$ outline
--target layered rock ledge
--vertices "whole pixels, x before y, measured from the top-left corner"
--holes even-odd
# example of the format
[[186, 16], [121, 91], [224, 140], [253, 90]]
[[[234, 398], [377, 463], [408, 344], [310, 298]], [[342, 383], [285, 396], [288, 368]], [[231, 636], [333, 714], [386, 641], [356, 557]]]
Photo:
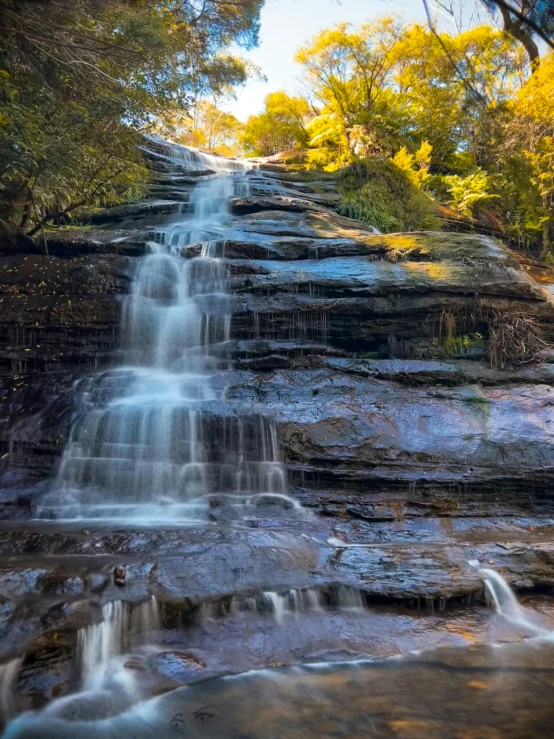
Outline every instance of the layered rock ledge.
[[[359, 505], [372, 506], [371, 496], [389, 491], [408, 502], [427, 494], [454, 499], [470, 493], [502, 491], [523, 506], [547, 506], [553, 471], [551, 412], [553, 375], [547, 353], [542, 364], [491, 369], [486, 355], [492, 317], [522, 315], [537, 323], [546, 342], [554, 338], [554, 302], [547, 285], [537, 283], [501, 243], [480, 235], [449, 233], [374, 234], [368, 227], [337, 215], [321, 199], [329, 200], [329, 180], [255, 171], [249, 173], [250, 196], [232, 200], [233, 217], [226, 240], [217, 247], [229, 266], [234, 306], [231, 353], [237, 369], [231, 395], [268, 405], [278, 420], [291, 478], [303, 500], [316, 507], [337, 494], [359, 498]], [[149, 200], [93, 214], [91, 226], [48, 233], [48, 257], [41, 241], [21, 243], [19, 253], [1, 255], [0, 349], [2, 419], [0, 433], [5, 501], [28, 498], [21, 492], [52, 474], [77, 403], [69, 390], [77, 377], [114, 366], [123, 358], [119, 333], [122, 306], [137, 264], [160, 225], [180, 219], [196, 177], [165, 172]], [[199, 245], [183, 248], [183, 259], [199, 255]], [[159, 199], [178, 187], [181, 200]]]
[[[120, 598], [136, 605], [154, 595], [164, 607], [165, 628], [193, 620], [208, 605], [226, 614], [231, 598], [252, 598], [261, 592], [320, 590], [324, 601], [332, 604], [342, 588], [351, 588], [366, 603], [448, 604], [474, 598], [482, 592], [481, 580], [466, 562], [476, 558], [498, 568], [521, 591], [549, 591], [553, 585], [554, 357], [546, 348], [554, 338], [554, 306], [550, 269], [523, 264], [497, 240], [474, 234], [446, 233], [375, 234], [371, 228], [336, 214], [332, 179], [286, 172], [276, 165], [249, 173], [250, 195], [233, 200], [227, 238], [216, 244], [218, 255], [227, 262], [233, 305], [232, 340], [225, 350], [235, 368], [226, 378], [229, 399], [261, 405], [276, 418], [292, 493], [313, 516], [291, 521], [287, 509], [265, 503], [252, 530], [228, 531], [229, 512], [215, 500], [209, 515], [214, 529], [207, 532], [84, 530], [77, 524], [52, 528], [32, 520], [36, 504], [50, 486], [73, 419], [80, 413], [83, 391], [76, 379], [110, 372], [125, 360], [120, 333], [122, 311], [139, 258], [147, 253], [159, 227], [183, 219], [194, 182], [214, 174], [159, 165], [149, 199], [109, 211], [95, 212], [83, 227], [48, 232], [47, 255], [42, 240], [0, 244], [0, 426], [1, 550], [5, 556], [0, 605], [6, 658], [27, 651], [28, 681], [44, 699], [71, 682], [67, 672], [78, 629], [100, 619], [102, 604]], [[521, 319], [542, 337], [541, 353], [516, 366], [491, 361], [491, 341], [504, 324], [511, 331]], [[32, 675], [61, 664], [57, 679], [38, 689]], [[112, 568], [124, 562], [129, 582], [124, 590], [113, 584]], [[183, 260], [200, 255], [200, 244], [183, 248]], [[270, 659], [265, 654], [249, 666], [260, 666]]]

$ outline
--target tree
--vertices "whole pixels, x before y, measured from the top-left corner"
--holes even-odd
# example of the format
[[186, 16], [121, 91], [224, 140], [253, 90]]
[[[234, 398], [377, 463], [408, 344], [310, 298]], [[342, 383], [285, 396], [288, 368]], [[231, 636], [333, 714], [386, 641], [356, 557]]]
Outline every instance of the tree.
[[416, 142], [426, 140], [433, 146], [433, 167], [441, 169], [457, 168], [463, 158], [469, 167], [476, 165], [484, 166], [490, 159], [497, 145], [510, 101], [525, 81], [525, 60], [515, 42], [489, 26], [480, 26], [455, 36], [440, 34], [418, 25], [405, 30], [405, 35], [397, 47], [396, 83], [407, 124], [407, 135]]
[[265, 99], [263, 112], [255, 116], [251, 116], [245, 124], [241, 139], [245, 152], [255, 156], [268, 156], [287, 149], [305, 146], [309, 138], [307, 127], [307, 122], [311, 112], [308, 102], [300, 97], [292, 97], [282, 91], [268, 94]]
[[401, 23], [395, 17], [384, 17], [374, 23], [363, 25], [358, 32], [352, 31], [349, 24], [342, 24], [322, 32], [297, 53], [296, 60], [303, 65], [307, 82], [315, 99], [322, 107], [322, 115], [338, 124], [348, 147], [356, 154], [367, 154], [380, 144], [388, 125], [387, 117], [390, 111], [391, 97], [388, 93], [393, 84], [393, 72], [395, 65], [395, 48], [403, 33]]
[[235, 116], [218, 108], [215, 104], [207, 100], [202, 100], [193, 107], [192, 114], [188, 119], [187, 124], [173, 138], [179, 143], [190, 146], [201, 148], [206, 148], [219, 154], [229, 156], [236, 156], [239, 148], [239, 139], [243, 126]]
[[[552, 238], [552, 225], [554, 218], [554, 54], [550, 53], [544, 60], [519, 93], [515, 101], [514, 118], [509, 127], [505, 151], [510, 155], [512, 163], [522, 158], [528, 169], [530, 184], [535, 188], [540, 205], [539, 210], [535, 207], [526, 209], [525, 225], [529, 229], [540, 230], [542, 234], [542, 251], [544, 256], [551, 254]], [[527, 206], [531, 202], [527, 196]]]
[[532, 68], [536, 68], [540, 61], [540, 54], [538, 45], [535, 39], [537, 36], [554, 48], [552, 38], [554, 34], [554, 3], [550, 0], [482, 0], [483, 3], [493, 15], [500, 14], [505, 32], [522, 44], [528, 55]]
[[456, 168], [464, 157], [468, 166], [484, 165], [499, 134], [509, 100], [525, 80], [526, 72], [525, 57], [515, 41], [488, 26], [481, 26], [453, 36], [416, 24], [402, 28], [394, 18], [386, 17], [356, 31], [344, 24], [323, 32], [296, 56], [304, 66], [308, 85], [320, 108], [320, 114], [308, 124], [312, 146], [328, 147], [330, 160], [343, 161], [361, 156], [392, 155], [403, 146], [414, 152], [426, 140], [433, 147], [433, 168]]
[[0, 25], [4, 37], [0, 53], [0, 101], [2, 109], [0, 124], [0, 216], [19, 228], [33, 230], [85, 204], [110, 203], [133, 194], [146, 177], [138, 147], [141, 133], [169, 111], [187, 110], [199, 90], [217, 92], [245, 81], [248, 70], [243, 62], [224, 51], [233, 41], [248, 47], [256, 43], [260, 10], [264, 0], [30, 0], [4, 0], [0, 5]]

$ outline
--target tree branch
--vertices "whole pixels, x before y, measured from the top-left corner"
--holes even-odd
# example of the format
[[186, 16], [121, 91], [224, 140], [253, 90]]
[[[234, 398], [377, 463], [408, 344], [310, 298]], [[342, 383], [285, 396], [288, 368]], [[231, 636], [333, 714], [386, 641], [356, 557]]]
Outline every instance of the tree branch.
[[554, 49], [554, 42], [532, 18], [526, 15], [518, 9], [514, 7], [505, 0], [492, 0], [499, 7], [502, 13], [503, 10], [516, 17], [523, 25], [527, 26], [533, 30], [550, 48]]
[[427, 17], [429, 28], [440, 44], [448, 60], [455, 71], [459, 79], [462, 83], [479, 102], [484, 105], [488, 104], [487, 98], [479, 92], [460, 70], [456, 62], [445, 44], [443, 39], [436, 29], [432, 19], [428, 3], [428, 0], [423, 0], [424, 7]]

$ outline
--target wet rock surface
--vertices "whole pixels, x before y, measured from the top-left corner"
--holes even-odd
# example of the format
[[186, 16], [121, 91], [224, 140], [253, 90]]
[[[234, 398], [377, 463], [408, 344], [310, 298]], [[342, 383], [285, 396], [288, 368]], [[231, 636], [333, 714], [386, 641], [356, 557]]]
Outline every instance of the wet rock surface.
[[[133, 650], [140, 656], [142, 643], [157, 645], [144, 651], [149, 668], [183, 685], [195, 679], [278, 664], [388, 656], [431, 645], [480, 643], [494, 637], [508, 640], [527, 635], [511, 627], [490, 632], [490, 609], [486, 607], [482, 580], [468, 561], [478, 560], [502, 573], [523, 598], [541, 592], [526, 603], [538, 613], [545, 629], [553, 628], [550, 592], [554, 584], [553, 520], [544, 518], [542, 526], [531, 526], [539, 517], [513, 519], [509, 525], [499, 517], [494, 523], [467, 517], [460, 521], [435, 518], [422, 522], [371, 523], [352, 517], [337, 522], [330, 518], [287, 519], [265, 509], [252, 529], [221, 522], [183, 531], [181, 527], [136, 531], [104, 526], [83, 531], [74, 525], [30, 522], [26, 526], [6, 527], [1, 537], [2, 576], [1, 608], [2, 650], [0, 661], [4, 664], [25, 655], [18, 681], [20, 708], [39, 708], [54, 698], [74, 692], [79, 680], [76, 659], [79, 634], [105, 618], [105, 604], [120, 602], [127, 608], [129, 633], [142, 606], [154, 597], [160, 621], [138, 636]], [[113, 582], [114, 568], [125, 566], [125, 588]], [[29, 538], [37, 536], [31, 553], [27, 551]]]
[[[357, 655], [384, 656], [427, 645], [436, 630], [438, 645], [452, 636], [455, 606], [483, 617], [482, 581], [467, 561], [476, 559], [500, 570], [519, 592], [549, 595], [554, 584], [554, 510], [551, 493], [554, 473], [554, 364], [547, 353], [540, 364], [492, 369], [485, 358], [489, 311], [524, 313], [541, 325], [545, 339], [554, 339], [554, 305], [551, 294], [496, 240], [469, 234], [430, 233], [381, 235], [333, 212], [333, 182], [280, 171], [250, 172], [251, 195], [234, 200], [228, 237], [214, 248], [228, 262], [233, 305], [232, 340], [219, 351], [234, 367], [227, 398], [246, 410], [259, 403], [276, 419], [292, 495], [309, 511], [305, 516], [278, 499], [259, 499], [245, 520], [223, 495], [211, 498], [208, 523], [200, 527], [69, 524], [34, 520], [38, 506], [53, 489], [53, 474], [74, 420], [87, 404], [100, 407], [127, 378], [115, 369], [123, 360], [120, 339], [121, 313], [140, 257], [147, 253], [159, 227], [184, 217], [193, 183], [214, 173], [187, 173], [157, 161], [158, 181], [152, 188], [152, 199], [92, 216], [92, 226], [48, 233], [48, 256], [41, 241], [6, 244], [1, 252], [0, 313], [0, 556], [0, 620], [3, 663], [26, 654], [19, 679], [23, 708], [36, 708], [75, 689], [77, 632], [101, 620], [104, 605], [123, 600], [132, 610], [155, 596], [163, 622], [153, 641], [160, 646], [145, 668], [177, 682], [272, 665]], [[398, 609], [375, 638], [378, 610], [384, 605]], [[234, 411], [223, 402], [219, 409], [205, 409], [215, 426]], [[200, 256], [200, 244], [182, 248], [183, 260]], [[427, 723], [428, 737], [440, 728]]]
[[[418, 737], [508, 737], [516, 739], [549, 735], [553, 717], [551, 696], [554, 679], [551, 666], [552, 648], [545, 645], [540, 650], [531, 646], [511, 645], [500, 648], [481, 647], [436, 649], [423, 655], [356, 665], [348, 664], [251, 672], [238, 678], [201, 681], [193, 685], [170, 692], [158, 700], [114, 718], [108, 727], [113, 736], [162, 737], [189, 736], [276, 739], [285, 735], [289, 737]], [[23, 717], [10, 731], [9, 738], [70, 737], [80, 733], [90, 737], [105, 736], [106, 723], [79, 721], [79, 706], [67, 722], [47, 715]]]

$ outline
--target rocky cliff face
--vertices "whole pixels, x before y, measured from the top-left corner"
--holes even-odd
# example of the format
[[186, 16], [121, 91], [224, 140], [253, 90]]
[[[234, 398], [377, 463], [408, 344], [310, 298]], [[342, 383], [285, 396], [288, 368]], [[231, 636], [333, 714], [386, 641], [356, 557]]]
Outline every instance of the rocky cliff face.
[[[517, 331], [514, 315], [539, 323], [546, 339], [554, 338], [554, 303], [549, 291], [535, 282], [500, 243], [479, 235], [440, 233], [374, 235], [369, 228], [336, 215], [330, 207], [336, 197], [331, 178], [277, 171], [250, 173], [251, 195], [231, 201], [234, 215], [228, 240], [218, 246], [233, 272], [234, 313], [232, 354], [237, 372], [231, 395], [271, 407], [278, 421], [292, 485], [305, 504], [333, 513], [349, 510], [368, 518], [394, 518], [401, 508], [418, 516], [438, 511], [473, 509], [500, 495], [502, 506], [547, 506], [554, 465], [551, 414], [554, 371], [548, 361], [519, 368], [491, 369], [485, 355], [492, 324], [505, 321], [508, 331]], [[42, 242], [20, 244], [19, 253], [2, 255], [0, 321], [3, 412], [0, 433], [5, 502], [29, 502], [29, 488], [50, 476], [67, 437], [69, 423], [79, 404], [70, 387], [79, 375], [108, 368], [122, 359], [118, 333], [123, 299], [152, 230], [187, 208], [188, 192], [198, 177], [161, 171], [150, 200], [94, 214], [92, 226], [48, 235], [48, 257]], [[183, 248], [183, 259], [198, 255], [200, 246]], [[6, 516], [25, 514], [16, 507], [3, 509]], [[172, 166], [153, 163], [160, 171]]]
[[[319, 516], [290, 525], [280, 505], [267, 505], [251, 529], [143, 531], [51, 529], [27, 520], [50, 485], [73, 419], [80, 413], [84, 386], [74, 383], [88, 374], [106, 372], [124, 360], [119, 334], [124, 300], [138, 264], [157, 228], [187, 210], [192, 185], [210, 172], [189, 172], [154, 158], [155, 183], [146, 201], [93, 214], [87, 227], [48, 233], [47, 255], [42, 241], [0, 244], [1, 515], [0, 548], [6, 563], [0, 583], [0, 615], [5, 655], [28, 654], [20, 683], [32, 706], [68, 689], [77, 630], [101, 617], [100, 605], [119, 598], [137, 604], [155, 594], [163, 605], [164, 628], [173, 629], [208, 604], [220, 613], [234, 613], [229, 603], [264, 592], [289, 594], [291, 601], [315, 587], [325, 603], [338, 603], [345, 587], [369, 602], [442, 603], [474, 596], [481, 588], [479, 576], [466, 565], [473, 557], [498, 566], [519, 589], [545, 588], [554, 585], [554, 555], [550, 539], [553, 522], [554, 435], [554, 359], [538, 340], [554, 341], [554, 303], [544, 269], [537, 283], [502, 244], [484, 236], [452, 233], [379, 234], [332, 211], [337, 198], [331, 176], [293, 173], [275, 164], [249, 173], [250, 195], [233, 200], [228, 238], [216, 245], [232, 274], [232, 343], [226, 348], [234, 367], [228, 397], [262, 405], [276, 418], [292, 495]], [[240, 664], [242, 669], [311, 655], [309, 628], [298, 643]], [[513, 342], [530, 357], [542, 348], [542, 361], [516, 367], [499, 365]], [[112, 568], [124, 561], [128, 571], [124, 590], [112, 582]], [[225, 525], [230, 512], [214, 500], [210, 520]], [[183, 248], [183, 260], [199, 255], [200, 244]]]

